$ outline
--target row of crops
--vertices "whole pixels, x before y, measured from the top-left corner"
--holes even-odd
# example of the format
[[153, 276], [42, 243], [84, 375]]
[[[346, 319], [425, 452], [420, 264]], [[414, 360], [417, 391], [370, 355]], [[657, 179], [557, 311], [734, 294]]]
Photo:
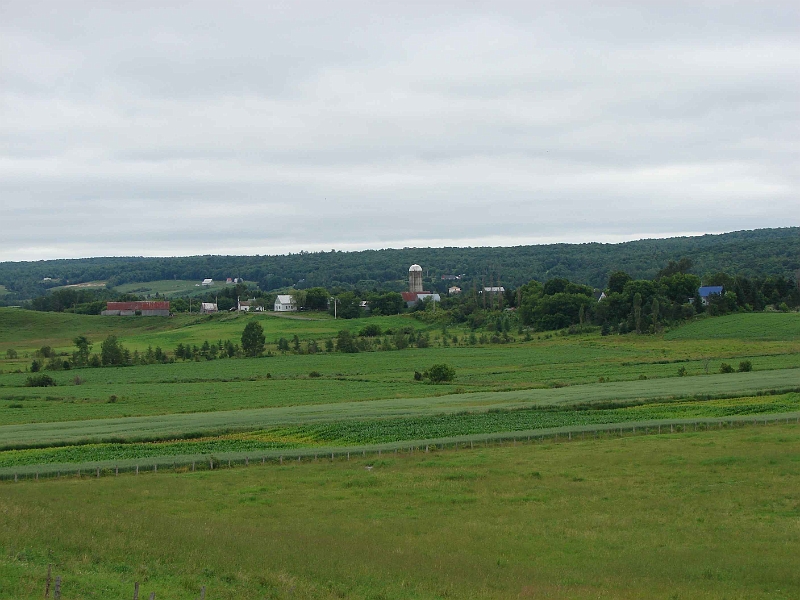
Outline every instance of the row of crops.
[[663, 420], [774, 414], [800, 411], [800, 393], [783, 394], [729, 399], [675, 401], [620, 405], [608, 404], [605, 408], [583, 407], [512, 410], [417, 417], [344, 421], [274, 428], [204, 439], [146, 443], [114, 443], [90, 444], [38, 449], [0, 451], [0, 468], [20, 466], [69, 463], [76, 464], [104, 461], [145, 460], [159, 457], [201, 455], [339, 446], [350, 447], [419, 440], [576, 426], [583, 426]]

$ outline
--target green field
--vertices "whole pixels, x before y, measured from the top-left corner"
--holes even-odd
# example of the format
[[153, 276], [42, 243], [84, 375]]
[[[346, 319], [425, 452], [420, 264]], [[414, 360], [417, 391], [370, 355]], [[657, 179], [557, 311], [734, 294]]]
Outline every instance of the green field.
[[141, 583], [140, 597], [196, 599], [204, 585], [207, 598], [422, 598], [755, 598], [788, 599], [800, 597], [800, 577], [795, 566], [800, 544], [796, 525], [800, 516], [800, 429], [784, 425], [697, 433], [525, 445], [385, 457], [186, 473], [55, 480], [2, 485], [0, 509], [0, 599], [42, 598], [48, 563], [62, 579], [62, 598], [131, 598], [134, 580]]

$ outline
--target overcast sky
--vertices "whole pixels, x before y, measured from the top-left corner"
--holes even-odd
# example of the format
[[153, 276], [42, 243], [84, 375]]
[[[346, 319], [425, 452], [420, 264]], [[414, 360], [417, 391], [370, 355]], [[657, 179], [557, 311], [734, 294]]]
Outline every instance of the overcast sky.
[[614, 3], [598, 9], [594, 3], [278, 2], [29, 2], [0, 0], [0, 260], [122, 255], [245, 254], [415, 246], [480, 245], [624, 240], [800, 225], [800, 3]]

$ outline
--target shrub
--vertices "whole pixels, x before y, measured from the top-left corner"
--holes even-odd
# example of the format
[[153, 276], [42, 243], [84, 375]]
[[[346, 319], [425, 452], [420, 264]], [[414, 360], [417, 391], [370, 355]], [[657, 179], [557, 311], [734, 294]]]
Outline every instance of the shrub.
[[421, 381], [423, 378], [423, 374], [418, 371], [415, 370], [414, 375], [414, 380], [417, 381]]
[[321, 374], [317, 371], [312, 371], [309, 373], [309, 377], [312, 378], [317, 378], [321, 377]]
[[455, 376], [455, 369], [447, 364], [437, 364], [432, 366], [429, 370], [424, 373], [425, 377], [430, 380], [431, 383], [440, 383], [452, 381]]
[[38, 360], [34, 359], [31, 364], [30, 369], [31, 372], [37, 372], [41, 370], [42, 364]]
[[741, 372], [748, 372], [752, 371], [752, 365], [751, 361], [747, 360], [739, 362], [738, 371]]
[[6, 358], [9, 359], [15, 359], [19, 356], [18, 355], [17, 351], [14, 349], [8, 349], [6, 352]]
[[370, 324], [362, 328], [358, 336], [365, 337], [376, 337], [382, 335], [382, 332], [380, 326], [376, 324]]
[[57, 385], [54, 379], [48, 375], [44, 374], [40, 374], [42, 375], [30, 376], [28, 377], [25, 384], [25, 387], [48, 387]]
[[733, 367], [730, 364], [726, 363], [722, 363], [720, 367], [720, 373], [733, 373], [734, 371]]
[[116, 403], [117, 400], [117, 396], [115, 395], [110, 395], [108, 401], [108, 403]]
[[678, 376], [683, 377], [687, 375], [687, 370], [685, 366], [681, 366], [678, 370]]

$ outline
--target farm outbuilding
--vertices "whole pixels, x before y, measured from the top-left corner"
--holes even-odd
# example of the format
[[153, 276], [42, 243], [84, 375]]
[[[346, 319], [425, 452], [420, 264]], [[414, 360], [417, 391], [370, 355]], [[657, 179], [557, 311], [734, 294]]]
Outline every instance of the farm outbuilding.
[[100, 314], [107, 316], [170, 316], [170, 301], [133, 301], [131, 302], [107, 302], [107, 309]]
[[205, 314], [209, 314], [218, 312], [218, 307], [217, 303], [213, 303], [201, 302], [201, 313]]

